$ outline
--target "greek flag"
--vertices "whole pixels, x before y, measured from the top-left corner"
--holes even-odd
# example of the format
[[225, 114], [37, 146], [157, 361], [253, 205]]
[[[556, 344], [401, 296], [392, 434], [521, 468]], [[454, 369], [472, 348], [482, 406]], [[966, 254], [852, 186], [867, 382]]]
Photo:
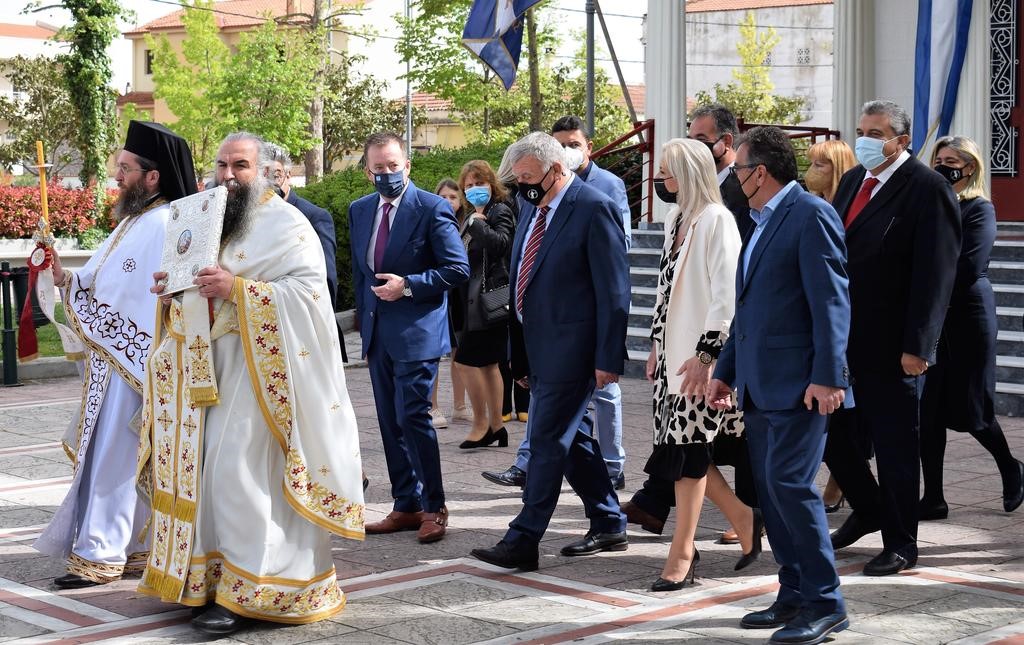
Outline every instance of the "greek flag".
[[507, 90], [511, 88], [515, 78], [520, 55], [522, 39], [522, 27], [521, 18], [526, 11], [541, 0], [474, 0], [462, 37], [463, 44], [499, 77]]
[[973, 0], [919, 0], [915, 58], [914, 104], [912, 146], [923, 159], [930, 159], [930, 149], [937, 139], [948, 134], [954, 114], [962, 69], [966, 55]]

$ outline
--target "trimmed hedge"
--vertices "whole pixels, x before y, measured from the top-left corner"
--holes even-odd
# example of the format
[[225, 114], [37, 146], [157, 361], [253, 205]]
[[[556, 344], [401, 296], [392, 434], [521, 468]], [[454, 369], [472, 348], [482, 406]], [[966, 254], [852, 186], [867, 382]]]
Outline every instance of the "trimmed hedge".
[[[348, 220], [348, 209], [351, 202], [374, 191], [362, 168], [351, 167], [341, 171], [327, 175], [321, 181], [295, 189], [298, 195], [329, 211], [334, 219], [337, 244], [336, 262], [338, 275], [338, 309], [343, 310], [354, 307], [351, 274], [352, 268]], [[420, 189], [432, 191], [441, 179], [449, 177], [457, 180], [459, 172], [466, 162], [476, 159], [485, 159], [496, 169], [504, 152], [504, 147], [494, 146], [472, 145], [452, 150], [437, 149], [426, 154], [415, 154], [412, 160], [411, 179]]]
[[[90, 190], [64, 188], [58, 183], [50, 183], [47, 188], [50, 227], [57, 237], [76, 237], [98, 225], [103, 226], [104, 222], [98, 223], [92, 218], [93, 194]], [[0, 190], [0, 238], [30, 238], [37, 227], [41, 211], [39, 186], [2, 186]], [[106, 224], [105, 228], [109, 228], [109, 210], [116, 196], [116, 191], [108, 191], [108, 198], [104, 206], [102, 218]]]

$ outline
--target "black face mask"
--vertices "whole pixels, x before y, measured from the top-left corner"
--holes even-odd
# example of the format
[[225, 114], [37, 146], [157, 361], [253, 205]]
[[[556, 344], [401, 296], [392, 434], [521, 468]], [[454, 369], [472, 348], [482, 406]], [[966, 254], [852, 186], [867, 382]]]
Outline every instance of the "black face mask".
[[677, 192], [669, 191], [665, 185], [665, 178], [655, 178], [653, 181], [654, 188], [657, 195], [663, 202], [671, 204], [677, 204]]
[[934, 170], [944, 177], [950, 184], [955, 184], [962, 179], [968, 178], [972, 175], [964, 175], [962, 168], [956, 168], [949, 166], [940, 164], [935, 166]]
[[540, 182], [532, 183], [518, 182], [519, 194], [523, 199], [534, 206], [538, 206], [550, 188], [550, 185], [546, 190], [543, 186], [543, 183], [553, 168], [553, 165], [541, 178]]
[[716, 156], [714, 152], [714, 148], [721, 139], [721, 137], [713, 141], [702, 141], [708, 148], [716, 165], [719, 163], [724, 156], [724, 154]]

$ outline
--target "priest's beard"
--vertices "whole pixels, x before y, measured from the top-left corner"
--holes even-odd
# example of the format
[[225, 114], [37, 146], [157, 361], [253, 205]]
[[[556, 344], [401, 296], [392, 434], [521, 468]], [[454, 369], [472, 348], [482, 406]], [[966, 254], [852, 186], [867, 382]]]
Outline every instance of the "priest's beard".
[[248, 183], [243, 183], [233, 178], [222, 183], [229, 191], [227, 197], [221, 236], [221, 248], [225, 247], [232, 241], [248, 233], [251, 217], [265, 191], [270, 185], [266, 179], [257, 177]]
[[140, 214], [151, 203], [154, 196], [146, 194], [142, 181], [138, 181], [121, 189], [116, 202], [112, 210], [115, 219], [118, 221]]

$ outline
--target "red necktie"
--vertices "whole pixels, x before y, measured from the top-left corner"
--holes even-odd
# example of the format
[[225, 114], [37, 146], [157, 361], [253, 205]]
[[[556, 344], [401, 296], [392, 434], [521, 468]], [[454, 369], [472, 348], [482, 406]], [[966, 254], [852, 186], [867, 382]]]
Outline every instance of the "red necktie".
[[870, 200], [873, 190], [880, 182], [877, 178], [871, 177], [864, 180], [862, 186], [857, 194], [848, 211], [845, 223], [845, 228], [849, 229], [853, 222]]
[[389, 238], [389, 233], [390, 227], [389, 216], [392, 204], [388, 203], [384, 203], [382, 217], [379, 225], [375, 242], [374, 253], [374, 272], [382, 272], [383, 259]]
[[547, 205], [539, 208], [535, 224], [525, 249], [518, 276], [516, 290], [516, 306], [520, 315], [522, 314], [525, 288], [530, 276], [535, 259], [546, 229], [546, 216], [550, 209]]

